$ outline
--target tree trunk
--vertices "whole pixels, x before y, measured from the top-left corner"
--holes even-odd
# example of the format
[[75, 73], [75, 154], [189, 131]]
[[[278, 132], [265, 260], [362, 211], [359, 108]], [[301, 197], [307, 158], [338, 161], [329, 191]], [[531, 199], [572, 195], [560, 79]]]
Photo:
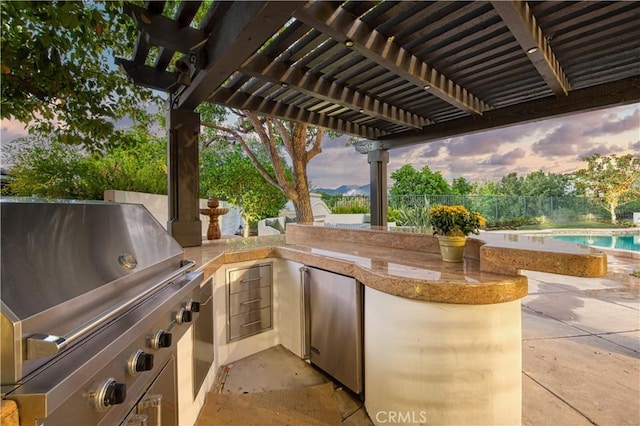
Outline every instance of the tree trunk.
[[610, 203], [609, 206], [610, 213], [611, 215], [611, 222], [612, 224], [616, 224], [617, 222], [616, 210], [616, 206], [614, 203]]
[[[254, 113], [250, 111], [244, 111], [245, 116], [250, 120], [274, 168], [274, 176], [270, 175], [260, 163], [243, 136], [235, 130], [209, 123], [201, 123], [208, 127], [226, 132], [232, 136], [241, 146], [261, 175], [271, 184], [280, 190], [290, 198], [294, 206], [298, 222], [303, 223], [313, 223], [314, 219], [312, 209], [307, 176], [307, 165], [311, 159], [320, 153], [324, 130], [318, 128], [315, 135], [308, 135], [308, 126], [294, 122], [289, 129], [280, 121], [267, 118], [263, 121]], [[280, 134], [284, 147], [292, 161], [293, 171], [293, 183], [287, 178], [285, 171], [285, 161], [280, 155], [275, 136], [276, 132]], [[247, 226], [244, 232], [249, 232]]]
[[295, 209], [298, 222], [303, 223], [313, 223], [314, 217], [311, 204], [309, 186], [307, 176], [307, 164], [312, 156], [308, 154], [306, 150], [307, 134], [307, 126], [297, 125], [292, 133], [292, 144], [290, 154], [292, 160], [295, 196], [291, 197]]
[[249, 222], [245, 216], [243, 215], [241, 215], [242, 220], [243, 224], [243, 237], [246, 238], [250, 236], [250, 227]]
[[296, 213], [297, 219], [299, 223], [313, 223], [314, 219], [310, 198], [308, 190], [305, 192], [299, 191], [297, 200], [295, 201], [292, 199]]

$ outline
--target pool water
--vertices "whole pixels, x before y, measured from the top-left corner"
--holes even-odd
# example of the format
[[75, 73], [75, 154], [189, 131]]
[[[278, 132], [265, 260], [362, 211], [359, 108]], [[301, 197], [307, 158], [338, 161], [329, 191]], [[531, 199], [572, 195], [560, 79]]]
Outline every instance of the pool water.
[[578, 244], [607, 248], [627, 250], [640, 252], [640, 234], [638, 235], [568, 235], [557, 235], [550, 238]]

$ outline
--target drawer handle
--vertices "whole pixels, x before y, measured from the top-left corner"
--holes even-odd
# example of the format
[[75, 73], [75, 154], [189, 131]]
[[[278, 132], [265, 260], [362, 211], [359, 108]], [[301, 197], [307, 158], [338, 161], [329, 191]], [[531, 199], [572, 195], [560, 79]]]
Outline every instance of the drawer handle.
[[256, 320], [258, 321], [255, 321], [241, 325], [240, 327], [248, 327], [253, 325], [260, 324], [261, 322], [261, 320]]
[[258, 281], [262, 278], [260, 277], [254, 277], [256, 278], [243, 279], [239, 282], [244, 283], [246, 283], [254, 281]]
[[248, 300], [250, 301], [241, 302], [240, 305], [245, 305], [252, 304], [258, 302], [259, 302], [263, 299], [259, 298], [256, 298], [258, 299]]

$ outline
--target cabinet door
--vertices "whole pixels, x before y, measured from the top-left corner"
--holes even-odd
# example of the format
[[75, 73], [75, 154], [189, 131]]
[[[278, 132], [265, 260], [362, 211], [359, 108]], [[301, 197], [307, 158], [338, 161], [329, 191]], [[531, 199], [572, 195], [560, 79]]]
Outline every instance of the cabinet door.
[[312, 268], [307, 268], [307, 280], [305, 284], [306, 314], [308, 324], [306, 324], [308, 347], [308, 355], [311, 362], [319, 367], [356, 393], [362, 393], [362, 293], [361, 284], [352, 278]]

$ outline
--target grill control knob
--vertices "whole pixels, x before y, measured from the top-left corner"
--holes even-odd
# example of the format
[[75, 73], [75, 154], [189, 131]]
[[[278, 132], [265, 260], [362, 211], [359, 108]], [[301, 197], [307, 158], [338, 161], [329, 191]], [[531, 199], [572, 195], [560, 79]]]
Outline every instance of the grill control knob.
[[149, 371], [153, 369], [154, 354], [146, 353], [140, 350], [139, 350], [134, 354], [132, 355], [128, 362], [128, 371], [131, 376], [136, 376], [140, 372]]
[[191, 322], [193, 318], [192, 311], [188, 310], [185, 308], [181, 308], [176, 314], [175, 319], [178, 324], [186, 323]]
[[163, 330], [158, 330], [151, 340], [151, 347], [156, 350], [163, 348], [167, 348], [171, 346], [171, 337], [172, 337], [171, 333], [167, 332]]
[[195, 300], [190, 300], [185, 307], [185, 309], [190, 311], [194, 313], [196, 313], [200, 312], [200, 302], [194, 301]]
[[109, 406], [121, 404], [126, 400], [126, 384], [116, 382], [114, 378], [110, 378], [105, 381], [96, 392], [92, 394], [93, 402], [94, 406], [100, 411], [106, 410]]

